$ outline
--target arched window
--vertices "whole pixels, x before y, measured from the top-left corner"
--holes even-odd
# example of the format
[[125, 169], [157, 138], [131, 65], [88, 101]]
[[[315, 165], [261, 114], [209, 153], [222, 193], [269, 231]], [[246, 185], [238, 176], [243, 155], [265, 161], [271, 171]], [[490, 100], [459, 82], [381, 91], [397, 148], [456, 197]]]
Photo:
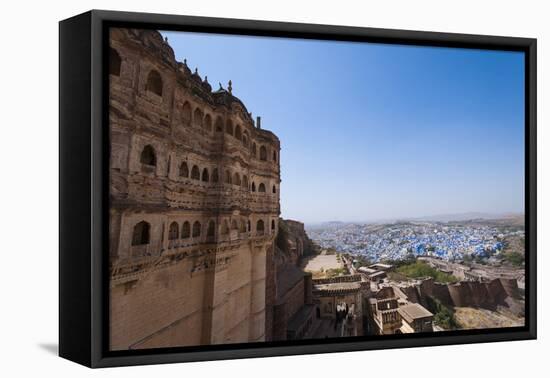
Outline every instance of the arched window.
[[234, 174], [233, 183], [235, 185], [240, 186], [241, 184], [241, 180], [239, 174], [237, 172]]
[[232, 230], [236, 230], [238, 229], [238, 225], [236, 220], [234, 218], [231, 222], [231, 228]]
[[154, 70], [151, 70], [148, 75], [146, 85], [146, 90], [156, 94], [156, 95], [161, 96], [162, 96], [163, 88], [163, 84], [161, 76], [158, 71]]
[[211, 132], [212, 130], [212, 120], [211, 116], [207, 114], [204, 119], [203, 126], [206, 131]]
[[241, 233], [246, 232], [246, 224], [244, 220], [241, 220], [240, 222], [240, 226], [239, 230]]
[[272, 220], [271, 223], [271, 230], [275, 230], [276, 226], [275, 224], [275, 220]]
[[275, 151], [273, 151], [273, 161], [276, 162], [277, 162], [277, 152]]
[[233, 135], [233, 124], [231, 120], [229, 119], [227, 119], [226, 124], [226, 133], [232, 135]]
[[254, 182], [252, 182], [251, 189], [252, 192], [256, 192], [256, 186]]
[[182, 162], [179, 168], [179, 175], [182, 177], [188, 178], [189, 176], [189, 170], [188, 166], [186, 162]]
[[215, 222], [212, 220], [210, 220], [208, 224], [207, 233], [207, 237], [214, 237], [215, 235]]
[[187, 221], [186, 221], [183, 223], [181, 237], [183, 239], [189, 238], [190, 236], [190, 223]]
[[219, 179], [218, 169], [216, 168], [213, 169], [212, 178], [212, 182], [216, 183], [220, 180]]
[[182, 115], [181, 115], [184, 125], [190, 125], [191, 123], [192, 112], [190, 104], [187, 102], [185, 102], [182, 109]]
[[200, 172], [198, 166], [194, 165], [192, 168], [191, 173], [191, 179], [198, 180], [200, 180]]
[[258, 235], [263, 235], [264, 231], [264, 223], [261, 219], [257, 221], [256, 230]]
[[247, 231], [250, 232], [251, 230], [251, 222], [249, 219], [247, 222]]
[[244, 146], [248, 147], [248, 140], [249, 140], [247, 131], [244, 131], [243, 134], [242, 141], [244, 145]]
[[216, 120], [215, 129], [216, 132], [223, 132], [223, 122], [222, 118], [218, 116]]
[[239, 125], [237, 125], [235, 129], [235, 138], [239, 140], [243, 139], [242, 138], [242, 135], [241, 126]]
[[265, 185], [264, 183], [260, 183], [258, 188], [258, 192], [265, 193], [266, 190]]
[[201, 235], [201, 226], [200, 222], [196, 221], [195, 221], [193, 225], [192, 234], [193, 238], [198, 237]]
[[171, 240], [175, 240], [179, 238], [179, 227], [177, 223], [176, 222], [172, 222], [169, 227], [169, 232], [168, 239]]
[[266, 161], [267, 159], [267, 150], [265, 146], [261, 146], [260, 149], [260, 160]]
[[229, 233], [229, 225], [227, 219], [223, 221], [221, 229], [221, 234], [225, 235]]
[[232, 180], [231, 179], [231, 174], [228, 169], [227, 171], [226, 169], [225, 176], [225, 183], [227, 184], [231, 184]]
[[132, 240], [132, 246], [149, 244], [150, 240], [150, 226], [149, 222], [141, 221], [134, 226]]
[[272, 193], [276, 194], [275, 193], [277, 192], [276, 187], [274, 184], [272, 188]]
[[209, 180], [209, 173], [207, 168], [204, 168], [202, 174], [202, 181], [204, 182], [208, 182]]
[[142, 151], [141, 153], [140, 160], [141, 163], [147, 165], [155, 166], [156, 164], [156, 156], [154, 148], [150, 145], [146, 145]]
[[109, 71], [110, 75], [119, 76], [120, 76], [121, 68], [121, 60], [120, 56], [116, 50], [112, 48], [110, 48], [109, 65]]
[[257, 148], [256, 143], [253, 143], [252, 146], [252, 153], [254, 157], [257, 157]]
[[243, 175], [242, 186], [247, 189], [248, 189], [248, 177], [245, 175]]
[[195, 126], [201, 128], [202, 128], [203, 122], [203, 115], [202, 111], [198, 108], [196, 108], [193, 117], [193, 121]]

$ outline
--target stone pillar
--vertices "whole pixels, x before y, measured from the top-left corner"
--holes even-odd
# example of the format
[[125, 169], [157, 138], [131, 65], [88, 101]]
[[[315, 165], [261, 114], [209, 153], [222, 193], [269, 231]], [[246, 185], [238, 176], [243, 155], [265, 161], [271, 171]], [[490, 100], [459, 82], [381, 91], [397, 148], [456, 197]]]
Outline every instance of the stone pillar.
[[264, 244], [260, 246], [252, 246], [251, 267], [251, 294], [249, 339], [250, 342], [263, 341], [265, 340], [265, 308], [266, 304], [265, 300], [266, 286], [266, 248], [269, 246]]
[[266, 255], [266, 306], [265, 331], [265, 341], [273, 341], [273, 317], [274, 307], [276, 299], [276, 264], [273, 258], [274, 252], [274, 246], [272, 245], [267, 248]]
[[221, 270], [214, 273], [214, 279], [212, 291], [211, 320], [211, 332], [210, 339], [212, 344], [221, 344], [225, 342], [225, 334], [226, 330], [225, 323], [227, 300], [227, 270]]

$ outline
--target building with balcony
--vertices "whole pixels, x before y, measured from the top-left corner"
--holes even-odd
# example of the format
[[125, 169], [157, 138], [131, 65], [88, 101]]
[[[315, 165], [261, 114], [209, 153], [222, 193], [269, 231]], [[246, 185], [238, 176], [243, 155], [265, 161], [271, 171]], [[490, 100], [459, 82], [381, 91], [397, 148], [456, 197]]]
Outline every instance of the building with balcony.
[[280, 144], [276, 134], [261, 128], [260, 116], [254, 120], [242, 101], [233, 95], [232, 82], [213, 91], [207, 79], [181, 62], [176, 61], [171, 47], [157, 31], [113, 28], [110, 33], [109, 83], [110, 197], [109, 229], [110, 295], [110, 348], [116, 350], [261, 341], [265, 339], [266, 256], [271, 253], [278, 230], [280, 173], [279, 158]]

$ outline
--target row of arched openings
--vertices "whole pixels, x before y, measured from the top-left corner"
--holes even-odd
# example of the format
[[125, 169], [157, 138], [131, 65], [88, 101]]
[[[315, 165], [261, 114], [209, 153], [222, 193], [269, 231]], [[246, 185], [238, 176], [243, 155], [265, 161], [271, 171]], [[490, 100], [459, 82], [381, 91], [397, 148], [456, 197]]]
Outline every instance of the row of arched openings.
[[[168, 239], [171, 240], [194, 238], [200, 237], [202, 232], [202, 226], [200, 222], [196, 221], [192, 224], [188, 221], [183, 222], [181, 226], [175, 221], [170, 223], [168, 233]], [[132, 246], [145, 245], [150, 244], [151, 232], [151, 224], [145, 221], [139, 221], [134, 227], [132, 237]], [[222, 224], [220, 231], [222, 235], [227, 235], [232, 230], [237, 230], [242, 233], [251, 231], [251, 223], [249, 219], [246, 223], [242, 218], [239, 223], [236, 219], [229, 220], [225, 219]], [[207, 226], [206, 237], [215, 237], [215, 230], [216, 226], [214, 221], [210, 220]], [[265, 222], [261, 219], [256, 222], [256, 232], [260, 235], [264, 234], [265, 230]], [[271, 220], [271, 231], [275, 230], [276, 227], [275, 220]]]
[[[219, 181], [219, 176], [218, 169], [214, 167], [211, 177], [208, 168], [203, 168], [201, 173], [200, 169], [197, 165], [193, 165], [189, 170], [189, 165], [184, 160], [179, 167], [179, 176], [185, 178], [192, 178], [190, 179], [206, 182], [213, 182], [215, 183]], [[249, 189], [249, 181], [246, 175], [241, 176], [237, 171], [232, 175], [230, 171], [226, 170], [224, 177], [224, 182], [227, 184], [231, 184], [243, 187]], [[156, 154], [154, 148], [150, 145], [146, 145], [143, 149], [140, 158], [140, 163], [151, 166], [156, 166]], [[264, 183], [260, 183], [258, 186], [258, 192], [262, 193], [266, 193], [266, 187]], [[256, 192], [256, 185], [253, 181], [250, 188], [251, 192]], [[276, 194], [276, 186], [272, 185], [272, 193]]]
[[[205, 114], [198, 106], [193, 113], [190, 103], [186, 101], [183, 105], [181, 116], [184, 124], [189, 125], [193, 124], [197, 127], [206, 129], [208, 132], [212, 131], [212, 118], [209, 114]], [[153, 69], [148, 73], [145, 89], [162, 97], [163, 89], [163, 81], [160, 74], [157, 70]], [[249, 141], [248, 131], [243, 131], [239, 124], [234, 127], [231, 119], [227, 119], [225, 126], [226, 133], [241, 141], [247, 148]], [[110, 75], [120, 76], [122, 60], [118, 52], [114, 49], [110, 47], [109, 68]], [[263, 161], [267, 161], [267, 148], [262, 145], [259, 149], [259, 159]], [[216, 120], [215, 130], [218, 132], [223, 132], [223, 120], [219, 115]], [[257, 148], [256, 143], [252, 143], [252, 152], [255, 158], [257, 156]], [[272, 161], [277, 162], [277, 152], [273, 151]]]
[[[195, 238], [201, 236], [201, 223], [198, 221], [196, 221], [192, 224], [188, 221], [183, 222], [181, 229], [178, 223], [174, 221], [170, 224], [169, 229], [168, 236], [168, 240], [187, 239], [191, 237]], [[212, 220], [208, 222], [207, 232], [207, 236], [214, 236], [215, 232], [215, 224]]]

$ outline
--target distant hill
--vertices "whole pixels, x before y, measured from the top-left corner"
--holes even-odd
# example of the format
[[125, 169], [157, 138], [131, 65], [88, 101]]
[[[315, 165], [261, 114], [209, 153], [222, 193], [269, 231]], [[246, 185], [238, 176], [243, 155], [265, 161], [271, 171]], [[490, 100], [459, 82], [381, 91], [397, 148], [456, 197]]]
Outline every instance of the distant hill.
[[524, 214], [516, 213], [494, 213], [472, 212], [467, 212], [465, 213], [443, 214], [427, 216], [417, 217], [391, 218], [374, 221], [366, 221], [362, 222], [358, 221], [351, 222], [337, 221], [331, 221], [315, 223], [310, 223], [306, 224], [306, 229], [314, 230], [321, 229], [340, 228], [347, 225], [374, 224], [401, 223], [420, 221], [431, 222], [441, 222], [445, 223], [450, 222], [481, 221], [495, 221], [499, 220], [507, 223], [520, 225], [524, 223]]
[[485, 220], [492, 220], [505, 218], [518, 217], [523, 217], [523, 214], [497, 213], [468, 212], [466, 213], [448, 214], [444, 214], [414, 218], [409, 218], [404, 220], [418, 220], [422, 221], [443, 222], [461, 221], [476, 220], [484, 219]]

